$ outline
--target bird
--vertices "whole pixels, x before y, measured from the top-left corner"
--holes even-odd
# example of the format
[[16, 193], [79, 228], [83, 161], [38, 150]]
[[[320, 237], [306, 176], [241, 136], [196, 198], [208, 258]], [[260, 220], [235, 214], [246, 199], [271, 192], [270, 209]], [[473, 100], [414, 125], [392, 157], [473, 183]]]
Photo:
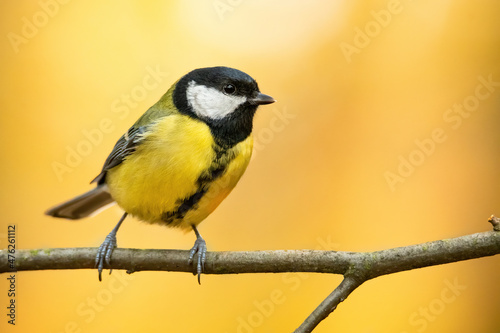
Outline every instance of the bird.
[[188, 263], [195, 265], [198, 283], [205, 267], [207, 246], [197, 227], [222, 202], [235, 186], [248, 166], [252, 154], [253, 140], [252, 133], [254, 116], [259, 105], [275, 103], [275, 98], [260, 92], [257, 82], [249, 75], [239, 70], [223, 66], [194, 69], [183, 76], [121, 136], [105, 161], [101, 171], [91, 182], [95, 187], [87, 192], [47, 210], [45, 214], [53, 217], [77, 220], [93, 215], [113, 203], [117, 203], [124, 212], [117, 224], [107, 236], [98, 249], [95, 261], [100, 282], [105, 265], [110, 266], [113, 251], [117, 246], [117, 232], [125, 218], [130, 215], [144, 222], [195, 231], [196, 240], [189, 253]]

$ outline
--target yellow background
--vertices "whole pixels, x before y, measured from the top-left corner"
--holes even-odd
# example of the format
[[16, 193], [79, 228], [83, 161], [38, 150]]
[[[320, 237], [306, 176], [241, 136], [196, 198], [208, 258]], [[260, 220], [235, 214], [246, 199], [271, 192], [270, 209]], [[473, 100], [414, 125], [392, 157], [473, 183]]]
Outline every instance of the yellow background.
[[[119, 136], [182, 75], [197, 67], [224, 65], [241, 69], [257, 79], [263, 92], [276, 98], [278, 102], [260, 109], [255, 119], [256, 153], [248, 169], [233, 193], [199, 228], [213, 251], [313, 248], [354, 251], [370, 251], [469, 234], [492, 229], [486, 221], [490, 214], [499, 214], [500, 83], [500, 3], [496, 1], [235, 1], [65, 1], [3, 1], [0, 6], [1, 90], [1, 247], [6, 248], [7, 224], [17, 224], [17, 247], [25, 249], [51, 247], [98, 247], [122, 213], [117, 206], [86, 220], [73, 222], [42, 215], [47, 208], [91, 188], [88, 182], [99, 172], [104, 160]], [[7, 284], [3, 274], [0, 285], [0, 332], [292, 332], [341, 280], [339, 276], [312, 274], [278, 274], [203, 276], [201, 287], [189, 273], [139, 272], [128, 277], [120, 270], [98, 282], [96, 270], [18, 272], [17, 276], [17, 326], [6, 325]], [[353, 293], [315, 332], [403, 333], [424, 332], [499, 332], [500, 256], [384, 276], [368, 282]], [[129, 218], [118, 233], [119, 247], [191, 249], [194, 234], [140, 223]], [[477, 88], [484, 96], [456, 129], [444, 119], [454, 104], [473, 103]], [[68, 150], [87, 145], [86, 155], [58, 177], [53, 168], [55, 162], [65, 164]], [[111, 121], [112, 129], [89, 147], [85, 133], [99, 127], [103, 118]], [[406, 176], [391, 186], [386, 179], [386, 172], [398, 173], [398, 166]], [[498, 82], [487, 95], [478, 77]], [[428, 141], [436, 129], [446, 137], [432, 146]], [[413, 171], [400, 167], [401, 160], [413, 156]], [[150, 70], [162, 72], [157, 81], [146, 78]], [[427, 154], [419, 153], [416, 141], [427, 143]], [[135, 93], [131, 103], [123, 100]]]

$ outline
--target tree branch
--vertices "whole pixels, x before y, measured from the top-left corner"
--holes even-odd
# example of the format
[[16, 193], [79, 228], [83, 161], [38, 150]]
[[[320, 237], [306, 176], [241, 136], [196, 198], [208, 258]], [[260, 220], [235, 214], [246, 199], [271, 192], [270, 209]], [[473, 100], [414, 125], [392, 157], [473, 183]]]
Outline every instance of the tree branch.
[[[363, 269], [366, 279], [412, 269], [495, 255], [500, 253], [500, 232], [490, 231], [449, 239], [372, 252], [358, 252], [303, 250], [290, 250], [235, 252], [208, 252], [205, 274], [273, 273], [294, 272], [309, 272], [341, 274], [345, 275], [349, 268]], [[110, 269], [124, 269], [130, 272], [147, 271], [170, 271], [194, 273], [194, 269], [188, 262], [189, 251], [185, 250], [131, 249], [117, 248], [113, 253]], [[55, 249], [15, 250], [15, 271], [64, 269], [94, 269], [97, 248], [57, 248]], [[8, 250], [0, 250], [0, 273], [10, 272], [8, 261]]]
[[339, 303], [345, 300], [348, 295], [363, 283], [363, 281], [359, 281], [352, 276], [349, 275], [344, 277], [343, 281], [340, 284], [306, 319], [294, 333], [305, 333], [312, 332], [313, 329], [332, 312], [335, 310]]
[[[340, 274], [344, 275], [344, 280], [311, 314], [294, 333], [310, 332], [338, 306], [350, 293], [367, 280], [383, 275], [419, 268], [495, 255], [500, 253], [500, 219], [493, 216], [489, 219], [495, 230], [455, 238], [372, 252], [354, 252], [332, 251], [298, 250], [260, 251], [246, 252], [208, 252], [204, 274], [272, 273], [295, 272], [310, 272]], [[16, 271], [62, 269], [90, 269], [95, 267], [96, 248], [60, 248], [58, 249], [16, 250], [14, 254], [6, 250], [0, 250], [0, 273]], [[128, 273], [143, 271], [171, 271], [195, 273], [195, 268], [188, 264], [189, 251], [179, 250], [155, 250], [125, 249], [117, 248], [113, 253], [110, 269], [126, 269]], [[16, 269], [10, 268], [13, 262]]]

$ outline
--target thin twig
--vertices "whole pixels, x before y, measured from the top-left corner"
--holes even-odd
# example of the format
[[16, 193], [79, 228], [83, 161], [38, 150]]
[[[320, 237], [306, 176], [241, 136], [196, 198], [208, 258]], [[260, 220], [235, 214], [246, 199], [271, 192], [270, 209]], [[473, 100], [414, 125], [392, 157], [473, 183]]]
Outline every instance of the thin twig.
[[[310, 272], [340, 274], [344, 275], [344, 280], [311, 314], [295, 332], [297, 333], [310, 332], [336, 308], [350, 293], [367, 280], [383, 275], [419, 268], [478, 258], [500, 254], [500, 219], [493, 216], [489, 219], [495, 231], [483, 232], [455, 238], [372, 252], [355, 252], [300, 250], [291, 250], [240, 252], [208, 252], [204, 274], [272, 273], [295, 272]], [[16, 250], [14, 254], [7, 250], [0, 250], [0, 273], [16, 271], [62, 269], [93, 269], [95, 264], [96, 248], [58, 248], [60, 249]], [[188, 264], [189, 251], [177, 250], [160, 250], [116, 249], [113, 253], [110, 269], [125, 269], [129, 273], [141, 271], [171, 271], [195, 273], [195, 268]]]
[[306, 319], [293, 333], [308, 333], [312, 332], [315, 327], [322, 321], [327, 318], [328, 315], [335, 310], [339, 303], [345, 300], [349, 294], [357, 288], [363, 281], [360, 281], [353, 276], [347, 275], [339, 285]]
[[[351, 292], [368, 280], [382, 275], [394, 273], [404, 270], [442, 264], [442, 260], [446, 258], [451, 259], [453, 256], [453, 261], [465, 260], [470, 259], [470, 255], [477, 250], [482, 252], [484, 244], [482, 235], [476, 234], [471, 237], [466, 236], [452, 239], [432, 242], [418, 245], [380, 251], [371, 253], [370, 257], [365, 259], [362, 263], [358, 262], [351, 265], [348, 272], [344, 275], [344, 279], [340, 284], [307, 318], [294, 333], [308, 333], [313, 331], [320, 322], [336, 309], [339, 303], [346, 299]], [[492, 215], [488, 221], [493, 225], [494, 229], [492, 236], [498, 241], [500, 237], [500, 219]], [[395, 257], [398, 262], [394, 262]], [[425, 262], [425, 266], [420, 265]]]
[[[372, 252], [319, 251], [315, 250], [286, 250], [239, 252], [208, 252], [204, 274], [274, 273], [295, 272], [310, 272], [340, 274], [344, 275], [352, 265], [367, 267], [367, 275], [371, 278], [378, 276], [407, 270], [500, 254], [500, 232], [490, 231], [455, 238]], [[117, 248], [113, 253], [110, 268], [126, 270], [130, 272], [149, 271], [159, 271], [194, 272], [193, 266], [188, 264], [189, 251], [184, 250], [132, 249]], [[63, 269], [94, 269], [97, 248], [56, 248], [53, 249], [15, 250], [15, 271]], [[8, 260], [8, 250], [0, 250], [0, 274], [11, 271]]]

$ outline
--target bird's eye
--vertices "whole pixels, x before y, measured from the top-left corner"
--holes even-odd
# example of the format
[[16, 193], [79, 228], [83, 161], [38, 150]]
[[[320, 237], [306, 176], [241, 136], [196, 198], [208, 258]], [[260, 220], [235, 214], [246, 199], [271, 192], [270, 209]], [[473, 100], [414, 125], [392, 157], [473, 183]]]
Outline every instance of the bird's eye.
[[229, 95], [233, 95], [236, 91], [236, 87], [235, 86], [231, 84], [228, 84], [223, 87], [224, 94], [225, 93]]

